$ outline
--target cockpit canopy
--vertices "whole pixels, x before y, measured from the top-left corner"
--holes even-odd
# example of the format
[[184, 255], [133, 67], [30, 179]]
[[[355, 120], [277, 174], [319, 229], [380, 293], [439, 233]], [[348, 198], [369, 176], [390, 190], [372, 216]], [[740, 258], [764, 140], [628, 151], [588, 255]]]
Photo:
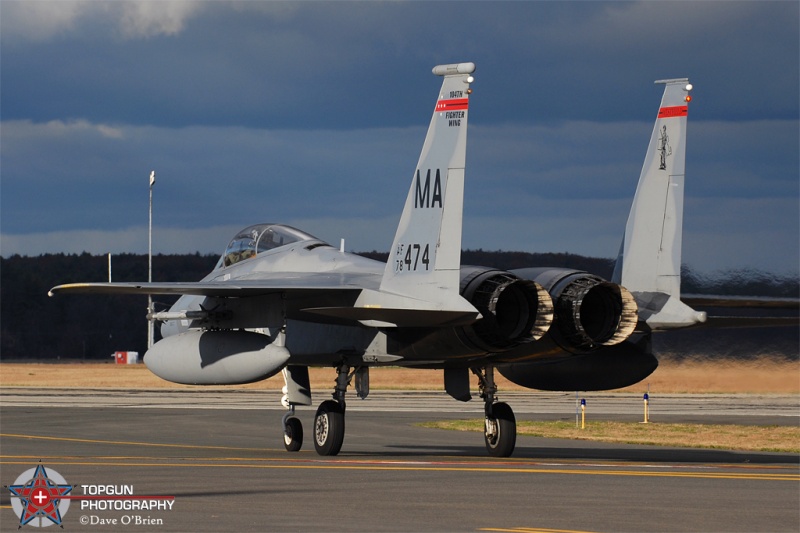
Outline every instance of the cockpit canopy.
[[242, 261], [256, 256], [257, 254], [289, 244], [302, 241], [313, 240], [319, 240], [313, 236], [289, 226], [276, 224], [257, 224], [241, 230], [229, 243], [220, 262], [219, 267], [227, 267]]

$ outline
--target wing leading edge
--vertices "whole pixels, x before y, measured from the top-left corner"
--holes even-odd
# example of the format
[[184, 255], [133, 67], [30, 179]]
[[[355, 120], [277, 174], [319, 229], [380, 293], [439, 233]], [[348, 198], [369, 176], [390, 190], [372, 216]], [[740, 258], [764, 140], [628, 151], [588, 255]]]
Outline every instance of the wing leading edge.
[[47, 295], [52, 296], [62, 293], [79, 294], [169, 295], [190, 295], [216, 297], [247, 297], [290, 292], [301, 292], [305, 293], [325, 291], [353, 292], [362, 290], [362, 287], [342, 285], [328, 282], [313, 283], [309, 278], [284, 278], [279, 280], [235, 280], [216, 282], [171, 282], [139, 283], [133, 282], [123, 283], [119, 282], [105, 283], [77, 283], [60, 285], [51, 289]]

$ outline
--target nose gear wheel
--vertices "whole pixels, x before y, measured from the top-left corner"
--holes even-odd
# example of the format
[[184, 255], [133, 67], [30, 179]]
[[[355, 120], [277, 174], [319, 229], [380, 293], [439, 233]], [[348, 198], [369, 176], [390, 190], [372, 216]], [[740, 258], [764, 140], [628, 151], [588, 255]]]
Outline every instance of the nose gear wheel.
[[287, 451], [294, 452], [301, 450], [303, 439], [303, 429], [300, 420], [294, 417], [291, 417], [286, 420], [284, 424], [284, 445]]

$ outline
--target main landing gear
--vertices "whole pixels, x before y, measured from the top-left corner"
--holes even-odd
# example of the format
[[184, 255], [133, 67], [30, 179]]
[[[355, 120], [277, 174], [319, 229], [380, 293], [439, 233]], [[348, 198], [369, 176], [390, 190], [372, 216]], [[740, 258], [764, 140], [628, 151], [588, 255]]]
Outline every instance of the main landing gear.
[[[354, 376], [356, 392], [361, 399], [366, 398], [369, 393], [369, 376], [367, 367], [357, 367], [351, 371], [351, 367], [345, 362], [336, 367], [337, 377], [332, 399], [324, 401], [320, 404], [314, 416], [313, 435], [314, 447], [320, 456], [335, 456], [340, 452], [344, 439], [345, 431], [346, 391]], [[484, 367], [470, 369], [478, 378], [480, 395], [484, 402], [485, 415], [484, 434], [486, 448], [490, 456], [499, 457], [508, 457], [513, 453], [516, 442], [516, 420], [512, 409], [508, 404], [496, 401], [497, 387], [494, 380], [494, 367], [490, 365]], [[283, 372], [286, 383], [282, 404], [290, 410], [283, 416], [284, 436], [284, 444], [287, 451], [294, 452], [301, 450], [303, 438], [303, 428], [299, 419], [295, 417], [295, 405], [311, 405], [311, 399], [307, 367], [287, 366]], [[463, 380], [457, 379], [466, 389], [465, 395], [458, 384], [447, 390], [458, 399], [465, 401], [469, 399], [468, 388], [468, 374], [464, 368]]]
[[343, 443], [345, 430], [345, 406], [343, 400], [341, 403], [334, 400], [326, 400], [319, 405], [314, 418], [314, 445], [318, 454], [322, 456], [334, 456], [338, 454]]
[[495, 402], [495, 396], [497, 389], [494, 379], [494, 367], [490, 365], [482, 368], [471, 368], [472, 372], [478, 377], [480, 394], [485, 403], [485, 416], [484, 433], [486, 449], [491, 456], [498, 457], [510, 457], [514, 450], [516, 441], [516, 423], [513, 411], [509, 405], [503, 402]]
[[[345, 395], [352, 378], [356, 376], [356, 388], [358, 396], [363, 399], [369, 394], [368, 367], [358, 367], [352, 371], [347, 364], [343, 363], [337, 367], [337, 376], [333, 399], [324, 401], [319, 406], [314, 417], [313, 435], [315, 449], [320, 456], [336, 456], [340, 451], [343, 443], [345, 432]], [[310, 391], [307, 397], [307, 404], [304, 397], [301, 402], [292, 400], [290, 380], [294, 377], [295, 372], [283, 372], [287, 383], [282, 403], [291, 410], [283, 418], [284, 430], [284, 443], [287, 451], [299, 451], [302, 445], [303, 433], [302, 425], [299, 419], [294, 416], [294, 406], [299, 404], [310, 405]], [[305, 375], [307, 383], [307, 369]]]

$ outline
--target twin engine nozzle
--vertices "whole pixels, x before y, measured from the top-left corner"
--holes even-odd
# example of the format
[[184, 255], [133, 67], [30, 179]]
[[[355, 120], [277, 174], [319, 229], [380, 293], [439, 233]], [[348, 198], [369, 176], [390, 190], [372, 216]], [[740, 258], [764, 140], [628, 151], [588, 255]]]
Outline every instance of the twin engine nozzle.
[[470, 267], [462, 267], [461, 293], [484, 317], [464, 330], [465, 335], [478, 347], [490, 352], [501, 352], [539, 339], [548, 331], [556, 343], [567, 351], [579, 353], [621, 343], [633, 333], [638, 320], [638, 310], [634, 298], [625, 288], [585, 272], [562, 269], [530, 269], [508, 272]]
[[461, 267], [461, 295], [481, 313], [482, 319], [464, 329], [464, 333], [477, 347], [489, 352], [500, 351], [525, 343], [537, 340], [546, 334], [553, 320], [553, 303], [551, 297], [543, 287], [533, 281], [520, 278], [508, 272], [470, 267]]

